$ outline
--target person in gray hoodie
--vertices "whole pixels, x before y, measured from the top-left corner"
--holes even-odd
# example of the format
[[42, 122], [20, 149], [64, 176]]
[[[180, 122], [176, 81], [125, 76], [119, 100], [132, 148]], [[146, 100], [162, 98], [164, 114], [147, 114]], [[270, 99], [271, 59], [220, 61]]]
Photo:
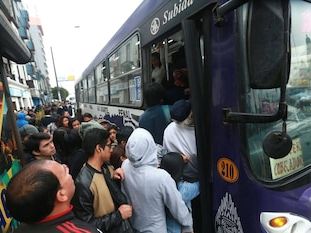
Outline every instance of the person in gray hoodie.
[[127, 196], [131, 205], [134, 206], [133, 211], [133, 215], [131, 221], [133, 228], [140, 233], [167, 233], [165, 209], [167, 207], [173, 216], [183, 227], [183, 232], [193, 232], [192, 227], [192, 220], [191, 215], [180, 194], [172, 177], [165, 170], [158, 168], [157, 151], [156, 145], [152, 136], [146, 129], [138, 128], [133, 131], [126, 145], [126, 152], [128, 159], [123, 162], [122, 167], [124, 171], [125, 178], [122, 182], [122, 189]]

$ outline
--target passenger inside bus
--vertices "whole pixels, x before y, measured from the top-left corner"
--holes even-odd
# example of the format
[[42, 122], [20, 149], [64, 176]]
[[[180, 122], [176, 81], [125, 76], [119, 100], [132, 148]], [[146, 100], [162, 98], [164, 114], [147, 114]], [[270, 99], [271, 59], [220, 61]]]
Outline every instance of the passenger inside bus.
[[152, 76], [152, 81], [155, 82], [162, 84], [162, 83], [165, 78], [165, 70], [164, 65], [162, 65], [160, 58], [160, 53], [156, 52], [154, 53], [152, 53], [151, 58], [152, 69], [152, 73], [151, 78]]
[[174, 104], [177, 101], [183, 99], [189, 99], [190, 95], [190, 91], [188, 81], [187, 73], [187, 69], [183, 68], [181, 68], [176, 67], [173, 71], [172, 78], [173, 76], [173, 82], [171, 86], [167, 87], [165, 97], [165, 102], [170, 105]]
[[[177, 32], [169, 37], [163, 41], [153, 45], [151, 49], [151, 62], [152, 66], [151, 75], [151, 81], [159, 83], [165, 88], [165, 94], [164, 103], [170, 105], [174, 104], [177, 100], [190, 98], [190, 91], [189, 87], [187, 67], [185, 57], [185, 53], [183, 44], [183, 40], [181, 32]], [[156, 74], [160, 75], [160, 68], [153, 68], [157, 65], [160, 65], [161, 69], [161, 82], [159, 77], [157, 80], [155, 77]]]

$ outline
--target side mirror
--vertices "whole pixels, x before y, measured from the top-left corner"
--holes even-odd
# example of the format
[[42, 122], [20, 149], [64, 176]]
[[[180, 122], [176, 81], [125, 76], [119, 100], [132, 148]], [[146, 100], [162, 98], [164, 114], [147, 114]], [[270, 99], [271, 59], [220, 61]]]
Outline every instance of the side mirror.
[[250, 87], [254, 89], [264, 89], [279, 88], [282, 84], [282, 80], [286, 79], [287, 83], [287, 74], [285, 74], [284, 69], [287, 60], [286, 56], [289, 37], [287, 21], [288, 15], [287, 16], [288, 3], [286, 4], [281, 0], [276, 0], [274, 1], [250, 1], [249, 6], [249, 10], [247, 32], [247, 48], [248, 64]]
[[287, 116], [287, 105], [285, 101], [286, 85], [289, 77], [290, 55], [290, 7], [289, 0], [274, 0], [276, 1], [264, 0], [261, 1], [253, 0], [249, 2], [248, 11], [247, 39], [246, 44], [247, 51], [248, 77], [250, 87], [254, 89], [265, 89], [280, 88], [280, 94], [279, 107], [275, 114], [258, 114], [238, 112], [234, 112], [229, 108], [223, 108], [224, 118], [224, 122], [239, 123], [262, 123], [273, 122], [282, 119], [285, 121]]
[[291, 151], [292, 145], [292, 140], [290, 136], [288, 134], [281, 131], [273, 131], [268, 134], [264, 139], [262, 146], [265, 153], [268, 157], [275, 159], [277, 159], [285, 157]]

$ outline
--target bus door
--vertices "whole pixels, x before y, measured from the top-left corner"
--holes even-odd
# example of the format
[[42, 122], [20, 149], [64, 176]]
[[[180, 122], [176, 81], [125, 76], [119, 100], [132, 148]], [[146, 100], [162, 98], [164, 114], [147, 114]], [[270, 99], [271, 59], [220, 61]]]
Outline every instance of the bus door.
[[[150, 46], [145, 49], [149, 62], [146, 66], [148, 74], [145, 74], [145, 82], [158, 82], [164, 87], [165, 91], [164, 103], [170, 105], [174, 104], [177, 100], [184, 99], [190, 100], [194, 106], [194, 108], [200, 108], [196, 105], [195, 101], [191, 101], [193, 94], [197, 91], [194, 83], [194, 89], [188, 84], [192, 82], [189, 78], [189, 73], [185, 51], [185, 41], [184, 34], [181, 27], [176, 27], [162, 37], [150, 44]], [[203, 218], [205, 222], [203, 225], [207, 226], [211, 224], [206, 224], [207, 217], [201, 217], [207, 215], [206, 212], [203, 216], [200, 209], [200, 198], [196, 198], [192, 203], [194, 226], [194, 232], [212, 232], [202, 228]], [[202, 162], [199, 164], [211, 164], [208, 162]], [[198, 54], [201, 63], [202, 56]], [[203, 42], [201, 37], [200, 46]], [[195, 96], [198, 100], [200, 97]], [[201, 114], [202, 109], [198, 112]], [[204, 208], [205, 211], [209, 208]], [[202, 127], [201, 123], [199, 127]], [[199, 138], [203, 138], [201, 135]], [[203, 205], [206, 207], [206, 203]], [[204, 116], [204, 114], [200, 117]]]
[[[184, 43], [196, 129], [198, 152], [201, 171], [201, 185], [202, 215], [209, 230], [202, 232], [263, 232], [260, 221], [260, 215], [265, 211], [290, 213], [290, 211], [310, 219], [310, 202], [305, 199], [310, 197], [310, 125], [308, 113], [310, 80], [306, 77], [310, 74], [310, 3], [306, 1], [284, 1], [250, 1], [250, 3], [236, 7], [233, 11], [228, 12], [222, 25], [217, 27], [213, 17], [211, 8], [183, 21]], [[287, 133], [292, 139], [291, 149], [285, 155], [279, 156], [268, 155], [269, 150], [264, 150], [265, 136], [272, 132]], [[291, 37], [292, 60], [288, 59], [290, 48], [288, 48], [289, 12], [291, 13]], [[302, 232], [295, 221], [290, 232]], [[289, 104], [285, 103], [284, 81], [287, 86], [286, 100]], [[271, 227], [272, 216], [265, 223]], [[281, 229], [270, 232], [286, 232]], [[279, 147], [282, 152], [284, 147]], [[287, 222], [292, 222], [288, 217]], [[273, 144], [272, 139], [268, 143]]]
[[212, 6], [210, 6], [189, 19], [182, 20], [182, 29], [184, 41], [185, 55], [187, 66], [190, 88], [192, 109], [194, 114], [194, 118], [196, 129], [196, 138], [198, 154], [198, 161], [200, 172], [200, 202], [199, 207], [200, 215], [198, 216], [194, 216], [194, 223], [201, 225], [197, 227], [198, 232], [214, 232], [214, 225], [212, 209], [213, 196], [212, 195], [213, 190], [212, 183], [212, 147], [211, 119], [212, 115], [211, 112], [213, 100], [212, 89], [212, 80], [210, 77], [210, 61], [211, 53], [208, 47], [210, 43], [210, 25], [212, 21]]

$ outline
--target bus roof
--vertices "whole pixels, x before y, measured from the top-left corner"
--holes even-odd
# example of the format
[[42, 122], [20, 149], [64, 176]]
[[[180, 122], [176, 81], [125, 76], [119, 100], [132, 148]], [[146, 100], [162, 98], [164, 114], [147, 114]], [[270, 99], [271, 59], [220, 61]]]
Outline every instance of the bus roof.
[[172, 20], [160, 29], [159, 33], [156, 35], [152, 35], [145, 32], [141, 37], [141, 46], [143, 46], [151, 41], [162, 33], [164, 33], [167, 28], [176, 25], [180, 22], [181, 15], [186, 16], [192, 14], [207, 5], [212, 4], [218, 2], [215, 0], [184, 0], [180, 1], [176, 0], [144, 0], [136, 9], [132, 14], [98, 54], [84, 71], [81, 76], [76, 83], [80, 82], [86, 76], [111, 53], [115, 50], [117, 46], [135, 32], [138, 28], [142, 28], [142, 31], [146, 32], [150, 30], [150, 26], [152, 21], [155, 17], [161, 17], [164, 11], [173, 9], [178, 6], [182, 3], [187, 3], [192, 5], [191, 9], [179, 12], [176, 16], [176, 20]]

